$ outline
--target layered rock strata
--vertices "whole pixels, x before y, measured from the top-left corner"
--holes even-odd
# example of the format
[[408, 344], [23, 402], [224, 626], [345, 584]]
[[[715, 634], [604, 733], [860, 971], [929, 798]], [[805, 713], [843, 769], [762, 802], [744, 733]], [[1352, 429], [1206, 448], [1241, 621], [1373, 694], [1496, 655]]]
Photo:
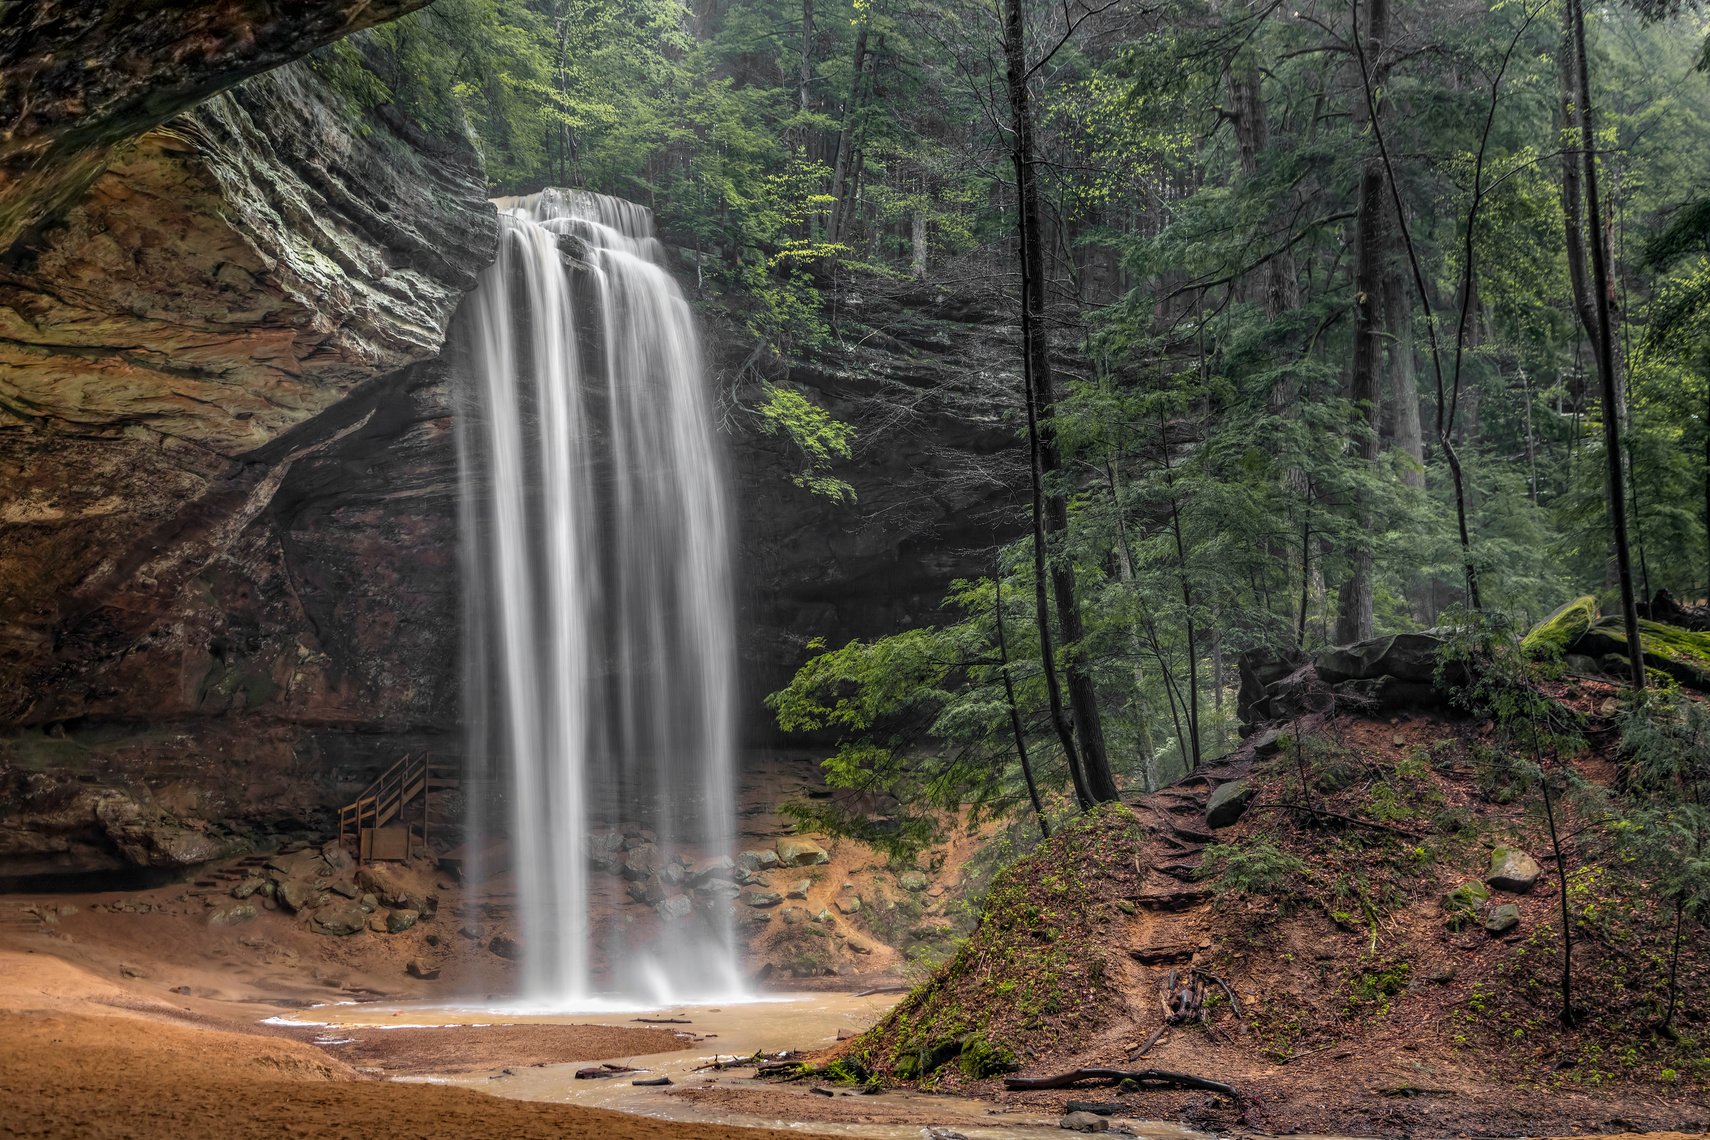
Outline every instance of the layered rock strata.
[[20, 869], [196, 861], [211, 847], [183, 836], [221, 822], [307, 821], [403, 748], [456, 737], [455, 479], [446, 370], [436, 361], [457, 305], [493, 254], [497, 226], [476, 155], [462, 138], [431, 139], [380, 109], [358, 109], [303, 62], [258, 77], [121, 146], [76, 202], [0, 260], [0, 714], [11, 727], [0, 743], [0, 856]]

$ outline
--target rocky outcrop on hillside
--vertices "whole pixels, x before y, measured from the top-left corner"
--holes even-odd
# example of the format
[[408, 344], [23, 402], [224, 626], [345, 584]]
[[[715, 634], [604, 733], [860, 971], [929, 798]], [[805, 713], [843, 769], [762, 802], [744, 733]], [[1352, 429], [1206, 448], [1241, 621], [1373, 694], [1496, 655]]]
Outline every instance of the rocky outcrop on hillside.
[[[841, 503], [793, 485], [803, 460], [786, 439], [764, 434], [754, 416], [733, 414], [739, 522], [745, 673], [756, 697], [751, 728], [760, 737], [771, 731], [756, 698], [785, 684], [814, 636], [836, 645], [855, 637], [879, 636], [935, 619], [952, 580], [991, 573], [993, 547], [1025, 529], [1026, 451], [1019, 429], [1019, 334], [996, 300], [923, 284], [872, 277], [843, 283], [836, 298], [837, 334], [829, 343], [779, 363], [781, 379], [857, 430], [853, 458], [833, 471], [855, 488], [856, 502]], [[752, 342], [726, 329], [715, 347], [719, 387], [740, 407], [755, 407], [763, 398]]]
[[308, 818], [412, 743], [456, 735], [455, 478], [447, 371], [437, 360], [455, 309], [493, 253], [497, 227], [476, 156], [463, 138], [432, 138], [385, 112], [355, 107], [304, 62], [252, 79], [122, 146], [79, 198], [0, 259], [0, 609], [0, 817], [0, 861], [13, 869], [83, 868], [206, 849], [196, 842], [120, 843], [100, 816], [145, 820], [162, 837], [208, 825]]

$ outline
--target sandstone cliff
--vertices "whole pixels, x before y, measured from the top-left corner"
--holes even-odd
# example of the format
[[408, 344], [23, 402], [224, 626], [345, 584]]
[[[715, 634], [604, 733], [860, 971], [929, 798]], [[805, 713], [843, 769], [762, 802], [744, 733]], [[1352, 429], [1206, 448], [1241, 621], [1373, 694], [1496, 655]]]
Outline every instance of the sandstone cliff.
[[[103, 859], [174, 863], [205, 856], [207, 844], [174, 839], [210, 820], [264, 822], [309, 817], [399, 747], [373, 733], [455, 734], [455, 693], [444, 655], [455, 657], [455, 484], [445, 387], [439, 373], [411, 366], [437, 358], [456, 307], [492, 254], [497, 229], [477, 157], [464, 138], [432, 138], [378, 109], [359, 109], [302, 62], [256, 77], [112, 149], [84, 193], [0, 259], [0, 485], [0, 713], [13, 728], [0, 746], [0, 853], [18, 869], [98, 865]], [[119, 840], [140, 815], [167, 838], [154, 845]]]

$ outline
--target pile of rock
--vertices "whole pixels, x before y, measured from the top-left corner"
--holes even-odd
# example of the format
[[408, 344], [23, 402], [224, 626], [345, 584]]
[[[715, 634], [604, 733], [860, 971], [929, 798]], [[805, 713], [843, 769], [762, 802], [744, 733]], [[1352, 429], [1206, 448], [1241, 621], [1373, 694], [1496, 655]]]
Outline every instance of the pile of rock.
[[1482, 881], [1468, 881], [1448, 892], [1441, 901], [1448, 925], [1456, 929], [1476, 920], [1492, 938], [1510, 934], [1520, 925], [1521, 915], [1517, 903], [1493, 901], [1493, 891], [1516, 895], [1528, 893], [1542, 876], [1542, 867], [1530, 854], [1517, 848], [1499, 846], [1492, 851], [1490, 868]]
[[207, 921], [212, 925], [237, 925], [254, 919], [261, 910], [276, 910], [297, 916], [317, 932], [331, 936], [351, 936], [366, 931], [398, 935], [438, 912], [438, 897], [415, 890], [402, 877], [381, 866], [357, 866], [348, 852], [335, 840], [317, 848], [311, 847], [270, 857], [229, 890], [233, 903], [211, 909]]

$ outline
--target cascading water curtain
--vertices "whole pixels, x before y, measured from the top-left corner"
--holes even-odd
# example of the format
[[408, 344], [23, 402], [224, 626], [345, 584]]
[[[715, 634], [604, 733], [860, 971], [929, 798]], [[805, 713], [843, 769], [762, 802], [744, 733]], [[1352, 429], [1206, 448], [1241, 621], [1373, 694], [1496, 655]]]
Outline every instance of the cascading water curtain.
[[522, 1000], [535, 1007], [570, 1009], [610, 996], [626, 1001], [729, 1000], [742, 992], [729, 911], [736, 890], [722, 870], [734, 842], [734, 657], [728, 508], [697, 335], [687, 301], [665, 268], [647, 210], [624, 201], [580, 192], [550, 191], [500, 201], [500, 254], [462, 310], [459, 333], [475, 383], [460, 395], [457, 435], [461, 470], [471, 879], [514, 886], [522, 953]]

